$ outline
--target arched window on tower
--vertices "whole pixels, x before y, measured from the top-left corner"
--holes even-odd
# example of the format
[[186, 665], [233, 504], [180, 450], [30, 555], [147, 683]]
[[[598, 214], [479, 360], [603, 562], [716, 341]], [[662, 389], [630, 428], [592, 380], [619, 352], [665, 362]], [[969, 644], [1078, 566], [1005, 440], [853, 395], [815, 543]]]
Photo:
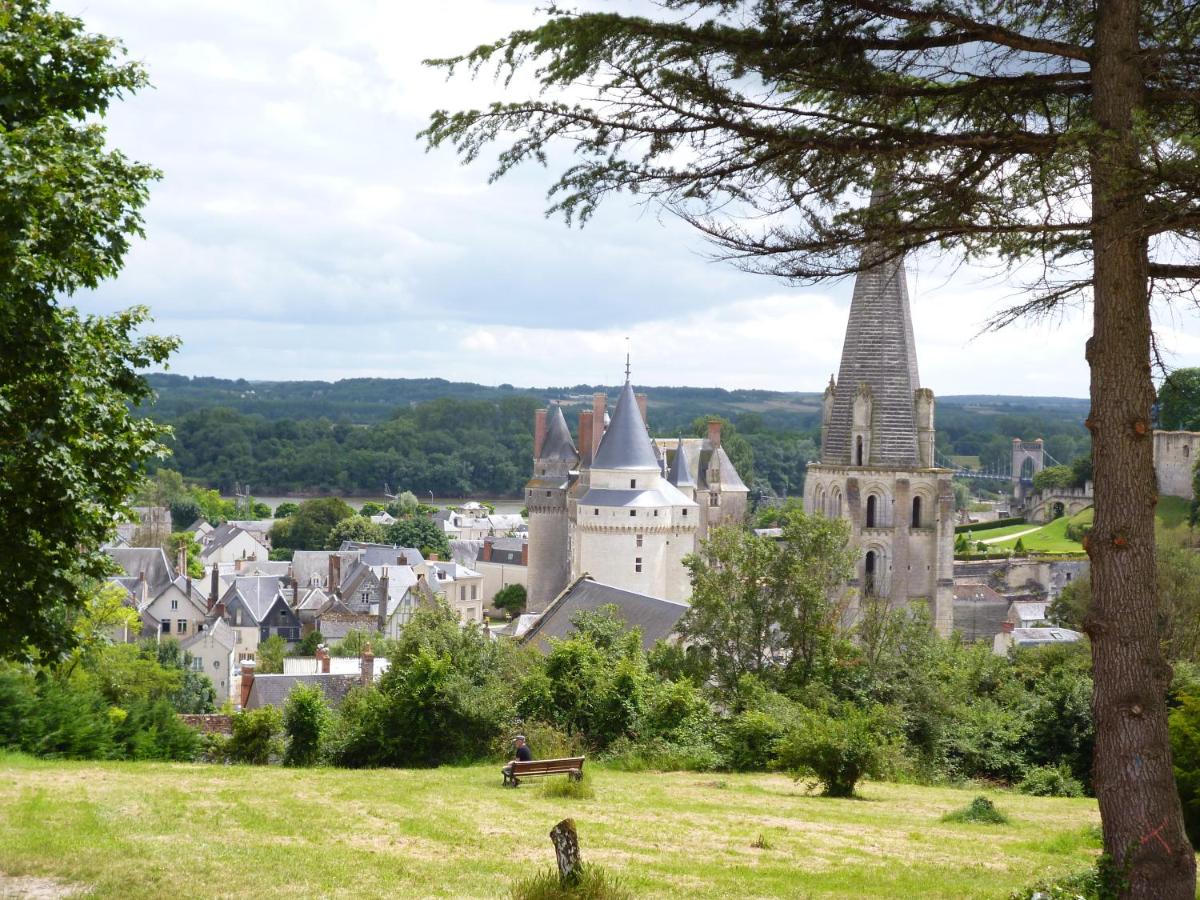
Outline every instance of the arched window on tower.
[[834, 518], [841, 518], [842, 514], [842, 496], [840, 490], [835, 490], [832, 497], [832, 501], [831, 505]]
[[911, 528], [920, 528], [922, 523], [922, 498], [919, 496], [914, 496], [912, 503], [912, 513]]
[[872, 528], [876, 526], [877, 510], [877, 497], [873, 494], [868, 496], [866, 506], [866, 514], [865, 527]]
[[855, 464], [859, 466], [864, 465], [863, 437], [860, 435], [856, 437], [855, 458], [856, 460]]
[[872, 550], [867, 552], [865, 556], [864, 567], [864, 594], [870, 597], [876, 595], [876, 580], [877, 558], [876, 552]]

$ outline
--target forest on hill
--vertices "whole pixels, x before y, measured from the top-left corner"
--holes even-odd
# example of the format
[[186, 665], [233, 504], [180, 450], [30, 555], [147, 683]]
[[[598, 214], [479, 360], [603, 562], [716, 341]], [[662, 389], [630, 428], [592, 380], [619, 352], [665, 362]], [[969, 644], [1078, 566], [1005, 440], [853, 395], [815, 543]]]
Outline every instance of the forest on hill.
[[[615, 397], [615, 386], [576, 385], [569, 387], [522, 388], [428, 379], [349, 379], [336, 382], [262, 382], [157, 374], [148, 377], [158, 397], [147, 413], [173, 427], [172, 458], [162, 463], [205, 485], [227, 491], [237, 483], [250, 483], [256, 493], [302, 493], [379, 494], [385, 482], [395, 488], [445, 496], [518, 495], [529, 475], [534, 410], [551, 402], [561, 403], [572, 427], [595, 391]], [[702, 420], [713, 415], [728, 421], [725, 443], [748, 484], [781, 496], [802, 492], [804, 465], [819, 453], [820, 394], [685, 387], [638, 386], [649, 395], [650, 429], [660, 436], [702, 433]], [[1065, 464], [1089, 451], [1089, 437], [1083, 425], [1089, 402], [1071, 398], [968, 396], [937, 398], [938, 449], [945, 457], [978, 457], [980, 466], [1004, 465], [1010, 457], [1012, 437], [1045, 438], [1048, 453]]]

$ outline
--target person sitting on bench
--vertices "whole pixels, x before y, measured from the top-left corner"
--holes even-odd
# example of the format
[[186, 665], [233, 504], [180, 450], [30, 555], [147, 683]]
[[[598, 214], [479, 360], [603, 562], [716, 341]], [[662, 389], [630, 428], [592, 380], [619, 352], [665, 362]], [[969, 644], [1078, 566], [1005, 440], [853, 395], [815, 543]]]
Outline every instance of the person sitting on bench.
[[516, 762], [527, 762], [532, 761], [533, 757], [531, 752], [528, 746], [524, 735], [518, 735], [512, 740], [516, 746], [515, 755], [515, 759], [511, 760], [507, 766], [502, 770], [505, 776], [511, 778], [513, 770], [512, 765]]

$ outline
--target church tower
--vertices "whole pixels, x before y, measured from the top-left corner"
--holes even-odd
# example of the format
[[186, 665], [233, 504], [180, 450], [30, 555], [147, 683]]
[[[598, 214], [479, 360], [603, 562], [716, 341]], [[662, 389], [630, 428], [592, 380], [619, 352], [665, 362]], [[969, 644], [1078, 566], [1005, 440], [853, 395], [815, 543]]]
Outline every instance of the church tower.
[[567, 586], [570, 573], [567, 496], [574, 470], [578, 468], [580, 457], [560, 407], [556, 403], [551, 410], [538, 409], [535, 416], [533, 476], [526, 486], [526, 503], [528, 514], [528, 580], [526, 609], [530, 612], [541, 612]]
[[903, 258], [870, 262], [877, 249], [864, 251], [864, 267], [856, 279], [838, 376], [824, 391], [821, 462], [807, 466], [804, 501], [806, 511], [849, 520], [852, 544], [861, 550], [857, 574], [851, 585], [860, 597], [886, 599], [893, 608], [921, 600], [927, 603], [939, 634], [951, 632], [953, 611], [953, 493], [950, 473], [934, 464], [934, 395], [920, 385]]

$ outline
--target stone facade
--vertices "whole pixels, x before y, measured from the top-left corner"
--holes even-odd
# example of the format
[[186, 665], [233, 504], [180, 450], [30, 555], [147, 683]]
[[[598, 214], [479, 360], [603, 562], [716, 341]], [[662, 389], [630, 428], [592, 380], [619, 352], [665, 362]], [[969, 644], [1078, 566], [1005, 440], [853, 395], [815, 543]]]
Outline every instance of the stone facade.
[[1159, 495], [1182, 497], [1190, 500], [1193, 496], [1193, 472], [1200, 446], [1200, 432], [1155, 430], [1154, 435], [1153, 456]]
[[525, 497], [529, 513], [528, 612], [541, 613], [570, 584], [584, 575], [615, 587], [661, 599], [684, 601], [690, 596], [690, 578], [681, 560], [698, 549], [698, 541], [717, 523], [745, 521], [748, 491], [720, 444], [720, 424], [714, 423], [705, 439], [653, 441], [646, 426], [646, 398], [626, 383], [609, 419], [606, 394], [594, 394], [592, 407], [580, 415], [577, 448], [559, 408], [536, 412], [534, 469]]
[[935, 403], [933, 392], [920, 386], [903, 260], [895, 259], [864, 268], [855, 285], [838, 378], [832, 379], [824, 395], [821, 461], [806, 468], [805, 510], [850, 522], [852, 545], [861, 551], [857, 573], [851, 584], [850, 615], [854, 615], [861, 597], [885, 598], [891, 607], [903, 607], [915, 601], [926, 601], [939, 634], [949, 634], [953, 626], [953, 563], [954, 517], [951, 473], [934, 465]]

